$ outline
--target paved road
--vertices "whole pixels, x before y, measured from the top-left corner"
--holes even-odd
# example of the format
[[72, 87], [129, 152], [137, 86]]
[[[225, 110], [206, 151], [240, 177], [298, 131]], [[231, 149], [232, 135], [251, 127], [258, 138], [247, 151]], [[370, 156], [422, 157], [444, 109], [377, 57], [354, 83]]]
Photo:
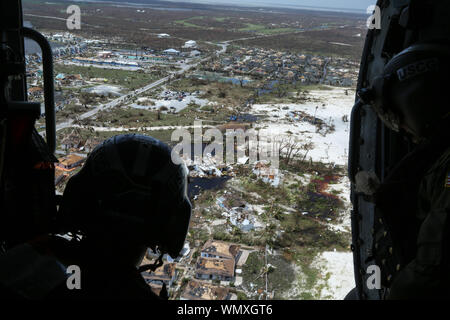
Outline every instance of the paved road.
[[[112, 101], [105, 104], [102, 104], [87, 112], [82, 114], [78, 117], [80, 120], [92, 117], [100, 111], [106, 109], [115, 107], [129, 99], [133, 97], [156, 87], [168, 81], [170, 76], [166, 76], [168, 77], [163, 78], [144, 87], [134, 91], [129, 92], [129, 93], [118, 98]], [[71, 119], [64, 122], [57, 124], [56, 129], [57, 131], [71, 126], [75, 120]]]
[[[78, 119], [82, 120], [93, 116], [102, 110], [113, 108], [123, 103], [132, 98], [156, 87], [157, 87], [173, 78], [177, 75], [183, 74], [189, 70], [211, 59], [211, 56], [209, 56], [192, 65], [186, 64], [184, 63], [180, 64], [181, 70], [178, 71], [170, 75], [156, 81], [144, 87], [128, 93], [112, 101], [105, 104], [102, 104], [89, 111], [78, 116]], [[56, 125], [56, 130], [58, 131], [65, 128], [71, 127], [74, 123], [74, 119], [70, 119], [66, 121]], [[229, 43], [222, 43], [218, 45], [222, 48], [216, 52], [218, 56], [226, 52], [227, 47]]]

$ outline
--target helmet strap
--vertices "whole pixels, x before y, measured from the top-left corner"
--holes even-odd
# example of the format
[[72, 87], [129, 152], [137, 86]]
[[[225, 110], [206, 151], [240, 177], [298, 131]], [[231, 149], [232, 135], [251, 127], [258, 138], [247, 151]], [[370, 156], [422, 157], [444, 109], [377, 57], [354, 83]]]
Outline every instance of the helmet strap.
[[156, 261], [152, 264], [150, 264], [144, 265], [139, 267], [138, 270], [139, 273], [144, 272], [149, 270], [152, 272], [153, 272], [158, 268], [163, 265], [163, 253], [160, 253], [160, 255]]

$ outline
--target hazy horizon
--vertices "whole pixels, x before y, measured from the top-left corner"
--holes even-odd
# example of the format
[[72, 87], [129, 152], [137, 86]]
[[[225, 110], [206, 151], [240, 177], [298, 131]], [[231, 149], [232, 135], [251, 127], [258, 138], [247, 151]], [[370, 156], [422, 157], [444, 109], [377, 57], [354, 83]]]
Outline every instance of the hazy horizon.
[[367, 8], [371, 5], [376, 3], [376, 0], [277, 0], [279, 1], [271, 0], [251, 0], [247, 1], [237, 0], [163, 0], [161, 1], [176, 2], [197, 3], [225, 5], [248, 6], [275, 7], [298, 9], [308, 8], [325, 9], [334, 9], [340, 11], [361, 12], [365, 13]]

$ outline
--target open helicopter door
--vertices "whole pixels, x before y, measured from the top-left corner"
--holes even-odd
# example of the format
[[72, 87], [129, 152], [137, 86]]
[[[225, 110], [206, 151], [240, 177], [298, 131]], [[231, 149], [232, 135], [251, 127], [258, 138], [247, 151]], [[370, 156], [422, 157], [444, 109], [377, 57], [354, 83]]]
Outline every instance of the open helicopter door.
[[[54, 181], [54, 163], [58, 161], [53, 155], [55, 148], [55, 122], [52, 51], [50, 45], [42, 35], [34, 30], [23, 27], [22, 5], [20, 0], [0, 1], [0, 147], [0, 252], [6, 251], [13, 246], [27, 241], [40, 234], [48, 232], [56, 213], [56, 203]], [[26, 64], [24, 38], [29, 38], [36, 42], [41, 47], [43, 59], [45, 114], [46, 129], [44, 133], [46, 140], [35, 130], [35, 122], [41, 115], [41, 103], [27, 101]]]
[[411, 150], [412, 146], [402, 137], [397, 133], [387, 128], [379, 119], [371, 106], [363, 103], [361, 97], [364, 93], [364, 88], [370, 88], [375, 78], [381, 75], [385, 66], [393, 56], [409, 46], [414, 39], [415, 31], [402, 26], [402, 20], [408, 7], [413, 0], [379, 0], [375, 9], [366, 39], [357, 88], [356, 102], [352, 112], [350, 140], [349, 167], [349, 177], [352, 185], [351, 190], [351, 198], [353, 206], [352, 217], [352, 246], [356, 287], [356, 298], [363, 300], [382, 300], [387, 292], [383, 289], [369, 285], [374, 274], [376, 265], [373, 255], [375, 216], [378, 209], [376, 205], [368, 200], [366, 196], [356, 191], [356, 183], [355, 178], [358, 173], [364, 172], [370, 175], [375, 174], [382, 183], [394, 166]]

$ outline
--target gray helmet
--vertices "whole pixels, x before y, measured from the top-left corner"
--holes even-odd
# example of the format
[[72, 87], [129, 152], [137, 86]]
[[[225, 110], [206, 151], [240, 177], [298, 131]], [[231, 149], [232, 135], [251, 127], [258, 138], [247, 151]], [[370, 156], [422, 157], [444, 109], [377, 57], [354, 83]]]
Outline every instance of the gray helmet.
[[433, 131], [449, 114], [450, 105], [445, 93], [448, 89], [450, 69], [450, 46], [446, 44], [416, 44], [403, 51], [391, 59], [384, 69], [383, 75], [375, 79], [373, 86], [369, 91], [360, 91], [360, 96], [365, 103], [370, 103], [381, 119], [390, 129], [397, 131], [404, 130], [418, 140], [428, 138]]
[[68, 231], [76, 232], [87, 238], [101, 237], [105, 235], [136, 246], [140, 245], [158, 249], [162, 253], [167, 253], [173, 257], [177, 257], [183, 247], [191, 217], [191, 204], [187, 196], [187, 169], [185, 165], [177, 165], [172, 161], [171, 148], [154, 138], [140, 135], [120, 135], [107, 140], [93, 150], [82, 169], [69, 180], [63, 198], [60, 211], [63, 223]]

